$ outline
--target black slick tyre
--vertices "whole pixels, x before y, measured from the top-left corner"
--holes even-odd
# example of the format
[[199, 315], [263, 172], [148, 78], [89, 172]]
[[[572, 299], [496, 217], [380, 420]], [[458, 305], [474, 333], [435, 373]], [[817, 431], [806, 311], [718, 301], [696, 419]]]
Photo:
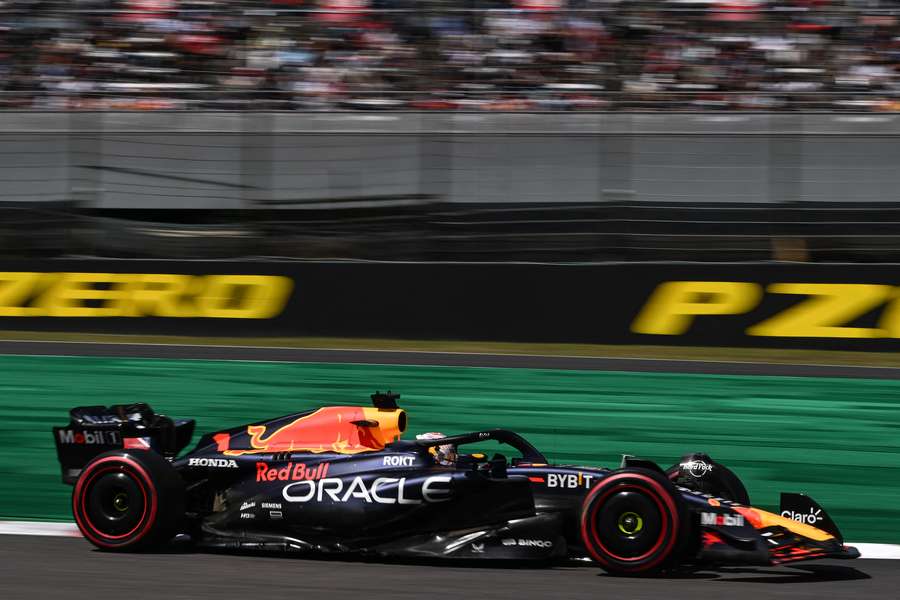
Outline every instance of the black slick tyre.
[[583, 544], [591, 557], [608, 572], [621, 575], [644, 575], [656, 572], [675, 563], [687, 534], [689, 524], [682, 499], [672, 484], [661, 474], [645, 469], [627, 468], [611, 472], [588, 493], [582, 506], [580, 531]]
[[175, 469], [161, 456], [155, 452], [140, 450], [117, 450], [98, 455], [84, 467], [76, 483], [72, 498], [73, 514], [79, 529], [86, 539], [100, 549], [111, 551], [134, 551], [152, 549], [169, 541], [176, 533], [184, 514], [184, 484]]

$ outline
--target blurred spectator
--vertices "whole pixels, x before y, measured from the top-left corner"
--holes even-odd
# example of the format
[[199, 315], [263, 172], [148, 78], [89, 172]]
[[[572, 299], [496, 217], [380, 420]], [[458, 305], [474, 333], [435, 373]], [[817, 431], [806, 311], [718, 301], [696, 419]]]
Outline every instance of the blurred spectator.
[[43, 109], [239, 109], [598, 110], [798, 109], [897, 110], [900, 100], [897, 72], [900, 38], [897, 0], [94, 0], [0, 0], [0, 97], [5, 107]]

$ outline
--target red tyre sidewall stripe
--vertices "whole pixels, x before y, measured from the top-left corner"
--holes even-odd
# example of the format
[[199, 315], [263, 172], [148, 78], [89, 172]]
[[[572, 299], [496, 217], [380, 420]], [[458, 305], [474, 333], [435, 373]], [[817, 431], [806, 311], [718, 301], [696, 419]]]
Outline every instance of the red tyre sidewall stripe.
[[[93, 543], [103, 548], [116, 548], [126, 545], [119, 543], [110, 543], [104, 539], [114, 539], [95, 530], [85, 515], [82, 519], [81, 513], [84, 504], [83, 491], [87, 482], [94, 477], [94, 472], [102, 464], [113, 462], [126, 465], [135, 471], [143, 481], [138, 482], [145, 494], [144, 513], [136, 528], [145, 523], [151, 524], [155, 521], [157, 510], [157, 495], [147, 471], [131, 457], [110, 456], [99, 460], [92, 464], [79, 478], [73, 496], [73, 513], [80, 531]], [[143, 538], [150, 530], [149, 524], [133, 539], [127, 543], [132, 544]], [[149, 506], [149, 516], [147, 516], [147, 499], [148, 494], [150, 499]], [[104, 537], [98, 539], [97, 534]]]
[[[667, 559], [678, 538], [679, 520], [678, 511], [674, 500], [665, 488], [653, 478], [640, 473], [620, 473], [603, 480], [587, 495], [582, 507], [581, 536], [584, 544], [592, 558], [605, 567], [611, 566], [609, 560], [598, 553], [591, 541], [589, 535], [594, 536], [592, 521], [592, 516], [597, 512], [586, 510], [596, 496], [623, 479], [639, 480], [648, 484], [657, 495], [657, 501], [662, 500], [669, 512], [661, 511], [664, 517], [668, 517], [672, 519], [671, 536], [659, 558], [647, 564], [637, 566], [631, 569], [617, 565], [617, 569], [629, 571], [641, 571], [651, 569]], [[594, 541], [598, 541], [595, 536]]]

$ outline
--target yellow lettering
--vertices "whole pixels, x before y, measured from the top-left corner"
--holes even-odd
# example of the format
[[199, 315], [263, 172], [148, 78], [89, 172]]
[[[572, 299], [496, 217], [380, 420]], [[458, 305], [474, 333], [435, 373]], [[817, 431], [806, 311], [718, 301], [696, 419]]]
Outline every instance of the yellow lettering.
[[699, 315], [729, 315], [745, 313], [755, 307], [763, 296], [759, 284], [744, 282], [691, 281], [671, 281], [660, 284], [655, 290], [631, 325], [631, 330], [636, 333], [663, 335], [679, 335], [685, 333], [691, 326], [695, 317]]
[[886, 285], [860, 284], [780, 283], [775, 283], [766, 288], [769, 293], [807, 295], [811, 297], [746, 330], [746, 334], [754, 336], [789, 337], [868, 338], [883, 337], [888, 333], [883, 330], [875, 328], [847, 327], [842, 324], [852, 321], [887, 301], [892, 293], [893, 287]]
[[193, 317], [198, 316], [197, 309], [191, 301], [191, 297], [202, 291], [203, 282], [198, 278], [190, 275], [174, 274], [135, 274], [129, 286], [129, 299], [120, 316], [137, 317], [146, 316], [169, 317]]
[[[122, 304], [128, 297], [127, 290], [121, 285], [128, 282], [134, 275], [126, 274], [100, 273], [64, 273], [55, 285], [51, 286], [39, 296], [35, 305], [45, 315], [55, 317], [108, 317], [119, 316], [122, 312]], [[98, 284], [106, 286], [99, 289]]]
[[31, 294], [41, 277], [42, 273], [32, 272], [0, 272], [0, 316], [31, 316], [39, 314], [39, 310], [25, 306]]
[[241, 275], [210, 275], [205, 277], [206, 285], [202, 295], [196, 299], [201, 316], [219, 318], [263, 319], [275, 317], [282, 311], [293, 288], [293, 282], [290, 278], [279, 276]]
[[894, 287], [892, 299], [883, 311], [880, 319], [878, 325], [885, 333], [885, 337], [900, 338], [900, 288]]
[[48, 316], [53, 317], [194, 317], [260, 319], [271, 318], [281, 313], [293, 289], [293, 280], [282, 276], [242, 275], [220, 275], [198, 276], [182, 274], [0, 272], [0, 317]]

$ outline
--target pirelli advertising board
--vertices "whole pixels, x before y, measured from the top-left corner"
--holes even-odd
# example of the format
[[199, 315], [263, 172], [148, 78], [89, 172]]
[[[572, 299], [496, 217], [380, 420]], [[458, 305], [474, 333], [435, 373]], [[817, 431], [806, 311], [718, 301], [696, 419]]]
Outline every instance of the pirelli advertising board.
[[291, 262], [42, 261], [0, 264], [0, 329], [222, 336], [321, 336], [636, 344], [659, 344], [889, 350], [900, 347], [900, 279], [896, 265], [760, 264], [677, 265], [673, 264], [578, 265]]
[[129, 317], [256, 319], [271, 319], [281, 314], [293, 288], [293, 282], [289, 277], [268, 275], [216, 274], [200, 275], [164, 273], [46, 272], [0, 272], [0, 317], [86, 317], [90, 318]]
[[161, 263], [137, 261], [46, 261], [2, 266], [29, 268], [0, 271], [0, 325], [6, 329], [178, 334], [191, 335], [241, 335], [255, 332], [258, 328], [248, 324], [276, 320], [283, 316], [294, 291], [294, 279], [290, 276], [265, 273], [266, 267], [249, 263], [246, 268], [229, 263]]

